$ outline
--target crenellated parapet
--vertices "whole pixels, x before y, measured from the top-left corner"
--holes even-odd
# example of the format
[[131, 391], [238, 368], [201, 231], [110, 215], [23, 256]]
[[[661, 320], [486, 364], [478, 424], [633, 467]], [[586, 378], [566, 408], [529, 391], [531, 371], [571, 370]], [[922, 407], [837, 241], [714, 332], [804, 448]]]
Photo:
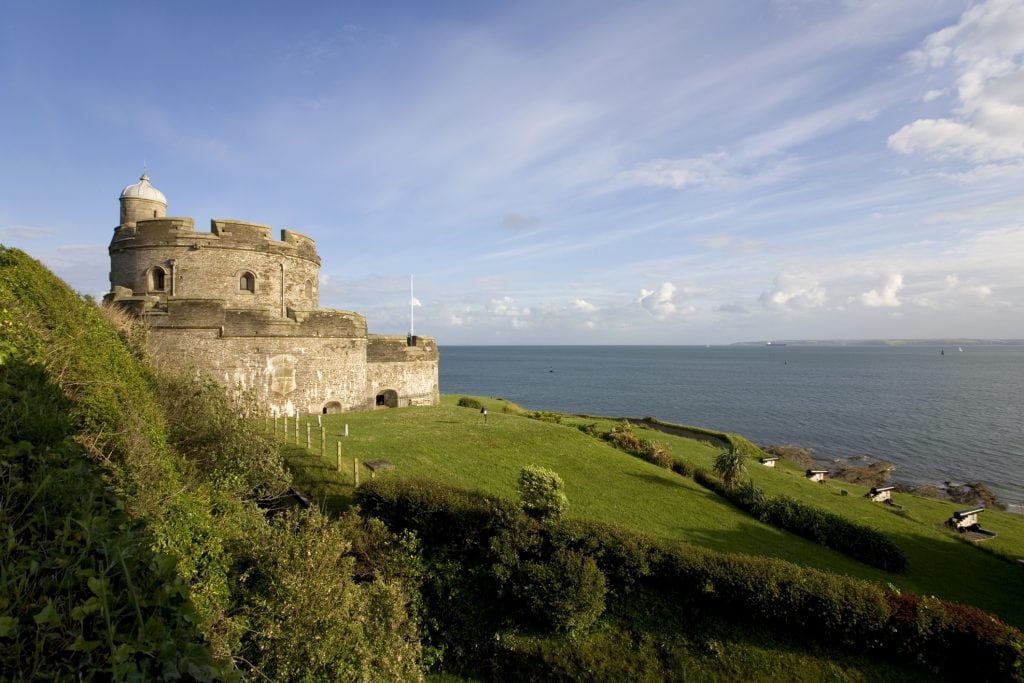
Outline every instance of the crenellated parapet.
[[300, 233], [286, 229], [281, 230], [279, 240], [273, 238], [271, 226], [235, 220], [212, 219], [210, 232], [196, 232], [193, 219], [189, 217], [162, 217], [138, 220], [132, 225], [123, 224], [118, 226], [110, 245], [111, 254], [125, 250], [172, 246], [184, 249], [238, 249], [268, 253], [309, 260], [319, 265], [320, 261], [314, 240]]

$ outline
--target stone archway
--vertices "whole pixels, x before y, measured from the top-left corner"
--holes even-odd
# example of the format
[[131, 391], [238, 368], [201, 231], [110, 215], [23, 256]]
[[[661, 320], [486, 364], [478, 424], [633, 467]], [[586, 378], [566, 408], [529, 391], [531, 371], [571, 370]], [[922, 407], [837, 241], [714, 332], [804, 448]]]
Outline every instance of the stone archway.
[[337, 401], [329, 401], [323, 406], [322, 410], [323, 414], [335, 414], [343, 412], [341, 403]]
[[377, 394], [375, 404], [376, 407], [384, 407], [393, 408], [398, 406], [398, 393], [394, 390], [389, 389], [381, 391]]

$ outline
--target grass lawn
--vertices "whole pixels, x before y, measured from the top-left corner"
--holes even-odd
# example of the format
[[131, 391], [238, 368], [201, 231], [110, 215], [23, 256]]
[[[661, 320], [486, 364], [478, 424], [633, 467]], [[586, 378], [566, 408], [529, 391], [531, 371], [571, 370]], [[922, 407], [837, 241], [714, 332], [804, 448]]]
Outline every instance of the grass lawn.
[[[575, 424], [594, 423], [595, 419], [566, 417], [561, 425], [522, 417], [516, 408], [496, 399], [482, 399], [489, 409], [486, 419], [477, 410], [455, 406], [456, 397], [444, 397], [441, 405], [321, 416], [326, 436], [322, 458], [316, 417], [311, 417], [311, 450], [305, 450], [305, 417], [299, 427], [299, 447], [286, 451], [297, 485], [326, 509], [341, 510], [352, 502], [354, 457], [362, 462], [384, 458], [396, 467], [375, 476], [428, 477], [461, 487], [515, 499], [517, 477], [524, 464], [542, 465], [559, 473], [565, 483], [571, 515], [627, 525], [651, 535], [674, 538], [724, 552], [772, 556], [808, 566], [890, 584], [902, 590], [934, 595], [981, 607], [1018, 626], [1024, 625], [1024, 566], [1014, 560], [1024, 554], [1024, 517], [993, 511], [982, 513], [982, 525], [1000, 534], [980, 548], [963, 541], [941, 525], [958, 506], [908, 495], [896, 496], [903, 510], [873, 503], [862, 497], [867, 487], [835, 482], [824, 485], [807, 482], [794, 464], [782, 463], [773, 471], [751, 460], [747, 470], [755, 483], [770, 495], [784, 494], [877, 528], [891, 537], [908, 558], [908, 572], [898, 575], [874, 569], [789, 533], [762, 524], [687, 478], [632, 457], [575, 428]], [[666, 448], [672, 456], [709, 469], [718, 449], [702, 442], [652, 431], [639, 433]], [[342, 471], [336, 471], [337, 442], [342, 443]], [[289, 421], [289, 441], [294, 444], [294, 422]], [[360, 465], [361, 482], [370, 476], [369, 470]], [[347, 424], [349, 437], [341, 437]]]

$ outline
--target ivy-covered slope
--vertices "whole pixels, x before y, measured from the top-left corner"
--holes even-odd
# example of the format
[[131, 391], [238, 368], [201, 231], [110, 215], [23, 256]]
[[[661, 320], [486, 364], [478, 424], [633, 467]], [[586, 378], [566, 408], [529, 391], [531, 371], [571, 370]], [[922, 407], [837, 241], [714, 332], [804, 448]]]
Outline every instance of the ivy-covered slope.
[[407, 543], [352, 515], [341, 521], [326, 520], [317, 511], [283, 512], [269, 519], [256, 503], [271, 504], [289, 484], [277, 444], [261, 431], [262, 420], [240, 420], [254, 409], [213, 382], [192, 376], [166, 377], [145, 360], [145, 330], [79, 296], [24, 252], [0, 247], [0, 543], [0, 679], [238, 679], [416, 680], [422, 677], [416, 610], [416, 560]]

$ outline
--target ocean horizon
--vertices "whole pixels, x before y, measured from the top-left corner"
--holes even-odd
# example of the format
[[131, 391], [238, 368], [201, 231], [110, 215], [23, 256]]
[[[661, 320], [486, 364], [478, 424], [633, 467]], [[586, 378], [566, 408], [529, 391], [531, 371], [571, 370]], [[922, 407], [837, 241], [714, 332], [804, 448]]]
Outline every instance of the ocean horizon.
[[868, 342], [744, 344], [715, 346], [441, 346], [439, 377], [441, 393], [503, 397], [530, 409], [620, 417], [652, 416], [666, 421], [738, 433], [759, 444], [785, 444], [809, 448], [821, 464], [862, 455], [895, 463], [892, 481], [918, 485], [981, 480], [1017, 513], [1024, 511], [1024, 347], [1011, 343], [984, 344], [967, 340], [951, 345], [923, 340], [919, 343], [873, 344]]

